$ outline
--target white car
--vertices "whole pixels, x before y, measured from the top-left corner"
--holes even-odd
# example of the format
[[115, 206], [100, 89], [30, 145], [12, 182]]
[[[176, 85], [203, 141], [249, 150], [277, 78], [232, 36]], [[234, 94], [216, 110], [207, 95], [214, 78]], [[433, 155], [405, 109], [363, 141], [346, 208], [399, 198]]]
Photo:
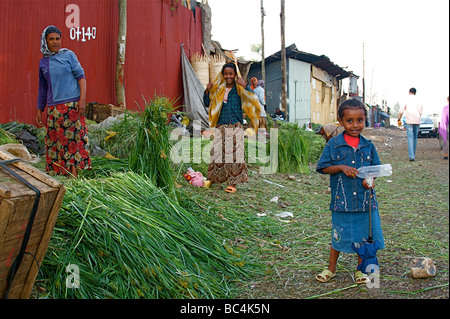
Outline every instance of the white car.
[[419, 129], [419, 134], [418, 132], [419, 137], [427, 136], [428, 137], [437, 137], [437, 129], [435, 126], [433, 121], [429, 118], [423, 118], [422, 117], [421, 122]]

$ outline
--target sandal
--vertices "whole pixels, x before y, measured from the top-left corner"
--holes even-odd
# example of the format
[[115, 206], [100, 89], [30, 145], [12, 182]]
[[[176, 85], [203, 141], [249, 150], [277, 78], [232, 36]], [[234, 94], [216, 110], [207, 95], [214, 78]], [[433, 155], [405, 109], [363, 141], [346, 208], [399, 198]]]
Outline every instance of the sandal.
[[231, 193], [235, 193], [237, 191], [235, 187], [229, 186], [225, 189], [225, 192]]
[[355, 280], [356, 284], [366, 284], [370, 282], [370, 280], [367, 274], [365, 274], [358, 270], [355, 274]]
[[320, 273], [320, 274], [315, 277], [319, 282], [325, 283], [329, 281], [335, 277], [336, 275], [336, 273], [332, 273], [330, 270], [326, 269], [325, 270]]

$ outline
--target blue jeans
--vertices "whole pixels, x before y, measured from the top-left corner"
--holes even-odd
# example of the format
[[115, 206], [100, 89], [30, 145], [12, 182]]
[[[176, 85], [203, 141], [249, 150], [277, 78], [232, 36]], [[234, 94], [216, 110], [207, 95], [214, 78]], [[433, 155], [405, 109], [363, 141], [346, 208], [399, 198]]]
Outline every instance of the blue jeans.
[[409, 159], [411, 160], [415, 160], [415, 154], [417, 145], [418, 133], [420, 124], [405, 124], [407, 135], [408, 147]]

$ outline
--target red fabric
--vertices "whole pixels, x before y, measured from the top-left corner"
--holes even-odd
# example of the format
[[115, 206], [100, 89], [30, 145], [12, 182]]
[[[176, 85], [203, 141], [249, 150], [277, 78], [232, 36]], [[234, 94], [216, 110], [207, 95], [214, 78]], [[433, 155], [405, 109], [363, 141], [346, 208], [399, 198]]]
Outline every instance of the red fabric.
[[79, 117], [79, 115], [76, 111], [76, 102], [69, 102], [69, 103], [52, 106], [48, 106], [48, 114], [46, 123], [47, 133], [45, 140], [46, 150], [46, 170], [50, 175], [54, 175], [58, 174], [65, 175], [70, 171], [72, 165], [80, 169], [91, 168], [91, 161], [88, 146], [88, 137], [86, 129], [86, 118], [83, 116]]
[[346, 143], [355, 148], [357, 148], [359, 144], [360, 140], [359, 136], [357, 137], [353, 137], [346, 134], [344, 134], [344, 138], [346, 142]]

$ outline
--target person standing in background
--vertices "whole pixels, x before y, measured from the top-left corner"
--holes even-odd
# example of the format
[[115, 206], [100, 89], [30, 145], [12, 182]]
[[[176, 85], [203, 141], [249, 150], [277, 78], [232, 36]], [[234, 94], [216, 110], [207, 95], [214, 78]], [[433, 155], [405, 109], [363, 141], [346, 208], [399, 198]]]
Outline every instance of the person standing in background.
[[405, 114], [405, 126], [407, 134], [409, 161], [415, 161], [415, 156], [417, 144], [418, 134], [419, 128], [421, 121], [421, 116], [423, 113], [423, 106], [422, 102], [416, 95], [417, 91], [415, 88], [411, 88], [405, 105], [399, 110], [398, 117], [398, 125], [401, 126], [401, 118], [404, 112]]
[[265, 109], [266, 109], [265, 96], [264, 81], [262, 80], [258, 80], [256, 88], [252, 91], [257, 95], [261, 108], [260, 120], [260, 124], [259, 128], [266, 129], [266, 119], [267, 115]]
[[441, 118], [439, 125], [439, 134], [441, 138], [442, 142], [442, 151], [444, 155], [443, 159], [447, 159], [448, 161], [449, 143], [449, 97], [447, 97], [447, 105], [443, 107]]
[[228, 186], [226, 187], [225, 192], [230, 193], [235, 193], [237, 185], [248, 182], [248, 169], [245, 160], [245, 145], [243, 123], [243, 117], [244, 111], [250, 120], [255, 131], [258, 132], [260, 115], [261, 111], [258, 99], [251, 89], [239, 75], [237, 67], [235, 63], [228, 63], [223, 66], [222, 71], [213, 83], [208, 83], [203, 97], [204, 105], [209, 107], [209, 119], [210, 125], [214, 130], [214, 137], [208, 169], [208, 179], [213, 184], [221, 184], [227, 182]]
[[257, 86], [258, 80], [256, 77], [252, 77], [250, 81], [250, 87], [253, 92], [254, 90]]

